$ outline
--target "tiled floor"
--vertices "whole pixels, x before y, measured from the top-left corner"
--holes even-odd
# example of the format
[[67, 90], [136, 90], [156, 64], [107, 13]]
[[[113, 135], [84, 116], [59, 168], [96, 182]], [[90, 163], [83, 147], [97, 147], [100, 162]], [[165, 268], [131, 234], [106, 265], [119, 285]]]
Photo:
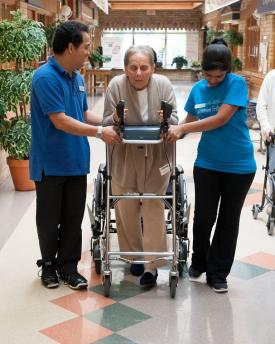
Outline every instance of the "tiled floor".
[[[129, 275], [129, 267], [120, 262], [112, 264], [113, 277], [110, 298], [104, 298], [100, 275], [96, 275], [91, 259], [89, 249], [91, 235], [88, 215], [86, 212], [83, 224], [83, 256], [78, 268], [89, 280], [89, 287], [87, 291], [76, 292], [63, 285], [54, 290], [48, 290], [41, 286], [35, 262], [39, 255], [39, 250], [35, 225], [35, 193], [14, 193], [9, 181], [0, 187], [0, 221], [1, 226], [0, 247], [0, 271], [1, 281], [0, 304], [0, 322], [1, 344], [44, 344], [49, 343], [76, 344], [166, 344], [170, 343], [207, 344], [275, 344], [275, 236], [267, 235], [266, 224], [266, 212], [260, 213], [258, 221], [252, 218], [251, 207], [254, 202], [260, 202], [262, 189], [264, 156], [257, 151], [258, 143], [255, 143], [255, 154], [258, 166], [258, 171], [242, 212], [236, 258], [229, 279], [229, 293], [217, 296], [206, 284], [204, 275], [200, 283], [189, 282], [185, 275], [179, 282], [175, 299], [169, 298], [168, 268], [159, 269], [158, 285], [150, 290], [144, 290], [139, 285], [139, 278]], [[177, 162], [183, 166], [185, 171], [189, 197], [193, 205], [192, 164], [194, 160], [199, 133], [187, 136], [177, 147]], [[91, 172], [88, 191], [88, 204], [91, 200], [92, 180], [105, 153], [104, 144], [92, 138], [91, 142], [92, 152]], [[190, 85], [175, 85], [179, 107], [182, 109]], [[94, 112], [102, 112], [103, 98], [92, 99]], [[257, 138], [257, 133], [251, 132], [252, 138]], [[112, 243], [116, 246], [116, 237], [112, 237]], [[190, 238], [192, 238], [192, 224], [190, 224]], [[185, 112], [181, 110], [180, 117]]]

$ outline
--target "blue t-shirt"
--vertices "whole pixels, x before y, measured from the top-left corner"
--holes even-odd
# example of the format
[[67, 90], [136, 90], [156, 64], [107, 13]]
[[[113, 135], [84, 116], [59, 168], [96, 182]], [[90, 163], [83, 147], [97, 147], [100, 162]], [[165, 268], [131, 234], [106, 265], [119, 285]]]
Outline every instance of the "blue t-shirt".
[[31, 116], [32, 136], [30, 158], [30, 178], [36, 181], [41, 181], [43, 170], [45, 175], [62, 176], [85, 175], [89, 173], [90, 159], [90, 149], [87, 137], [69, 134], [55, 128], [48, 115], [52, 113], [64, 112], [66, 115], [84, 123], [84, 112], [88, 109], [84, 81], [79, 73], [73, 72], [71, 77], [52, 57], [47, 63], [39, 68], [35, 73], [32, 81], [31, 102]]
[[195, 162], [195, 166], [218, 171], [241, 174], [252, 173], [256, 171], [256, 163], [254, 157], [254, 150], [246, 123], [247, 88], [244, 79], [237, 75], [229, 73], [225, 77], [223, 81], [214, 87], [209, 87], [206, 80], [201, 80], [194, 85], [185, 106], [185, 111], [195, 116], [200, 120], [215, 115], [218, 111], [221, 105], [226, 104], [240, 107], [238, 109], [226, 124], [216, 129], [203, 132], [198, 147], [198, 154]]

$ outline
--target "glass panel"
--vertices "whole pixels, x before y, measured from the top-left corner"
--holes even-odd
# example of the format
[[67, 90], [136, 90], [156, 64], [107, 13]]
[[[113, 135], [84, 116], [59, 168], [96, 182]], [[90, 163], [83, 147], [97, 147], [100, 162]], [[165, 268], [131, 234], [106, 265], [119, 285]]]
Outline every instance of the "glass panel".
[[123, 64], [124, 55], [127, 49], [132, 45], [133, 45], [133, 34], [131, 33], [125, 33], [121, 31], [118, 33], [119, 32], [110, 33], [106, 31], [107, 32], [104, 32], [103, 36], [107, 38], [108, 37], [119, 37], [121, 42], [121, 50], [120, 63], [120, 67], [119, 65], [116, 67], [120, 68], [124, 68], [124, 62]]
[[172, 29], [167, 29], [167, 33], [174, 33], [178, 34], [182, 33], [186, 33], [186, 30], [182, 30]]
[[[165, 65], [165, 31], [163, 30], [145, 31], [140, 31], [136, 30], [134, 34], [134, 41], [135, 45], [143, 45], [145, 44], [151, 46], [155, 51], [157, 55], [157, 62], [163, 64], [161, 65]], [[158, 32], [163, 32], [161, 33]]]
[[168, 33], [167, 36], [167, 60], [166, 67], [168, 68], [176, 68], [176, 67], [174, 63], [173, 67], [171, 66], [173, 58], [177, 56], [182, 56], [186, 58], [186, 36], [188, 36], [184, 33], [180, 33], [176, 34], [172, 33]]

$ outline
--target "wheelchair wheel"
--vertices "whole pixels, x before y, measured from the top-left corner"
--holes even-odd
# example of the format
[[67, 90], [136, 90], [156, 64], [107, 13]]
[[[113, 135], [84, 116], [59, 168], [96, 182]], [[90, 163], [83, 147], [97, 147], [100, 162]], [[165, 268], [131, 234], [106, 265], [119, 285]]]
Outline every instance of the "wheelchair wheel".
[[111, 276], [110, 275], [106, 275], [103, 277], [103, 281], [104, 295], [105, 297], [109, 297], [110, 295], [111, 280]]
[[185, 180], [182, 174], [181, 173], [178, 177], [178, 200], [177, 200], [180, 205], [181, 205], [181, 209], [186, 210], [187, 206], [187, 200], [186, 185]]
[[96, 273], [99, 275], [101, 274], [101, 264], [102, 266], [101, 255], [100, 246], [98, 241], [95, 241], [93, 244], [93, 259], [95, 266]]
[[274, 229], [275, 219], [273, 218], [269, 215], [268, 218], [267, 225], [267, 229], [268, 235], [271, 235], [269, 236], [273, 235]]
[[253, 204], [252, 210], [252, 214], [253, 218], [254, 219], [256, 220], [260, 211], [260, 206], [257, 204]]
[[178, 266], [179, 276], [183, 277], [184, 267], [185, 265], [187, 260], [188, 252], [187, 244], [186, 242], [181, 240], [179, 243], [179, 248], [178, 261], [179, 259]]
[[176, 276], [170, 276], [170, 282], [169, 280], [170, 290], [170, 296], [171, 298], [175, 298], [177, 285], [178, 283], [178, 277]]
[[104, 207], [104, 200], [103, 193], [104, 181], [103, 174], [99, 172], [96, 178], [94, 187], [95, 187], [94, 195], [94, 199], [97, 206], [101, 209], [105, 208]]

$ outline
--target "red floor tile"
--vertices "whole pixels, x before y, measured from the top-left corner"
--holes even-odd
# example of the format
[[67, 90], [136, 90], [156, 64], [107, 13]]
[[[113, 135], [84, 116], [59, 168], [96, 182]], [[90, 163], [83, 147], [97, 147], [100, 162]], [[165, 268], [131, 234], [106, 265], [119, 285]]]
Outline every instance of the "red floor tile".
[[[83, 251], [81, 255], [81, 258], [80, 263], [83, 265], [91, 266], [92, 259], [91, 255], [91, 251], [89, 250], [85, 251]], [[92, 233], [91, 234], [92, 236]]]
[[245, 206], [251, 206], [255, 203], [259, 204], [261, 203], [261, 199], [262, 195], [259, 191], [259, 193], [248, 194], [245, 200], [244, 205]]
[[50, 301], [51, 302], [72, 312], [79, 315], [82, 315], [95, 310], [106, 307], [117, 302], [111, 299], [112, 298], [107, 298], [97, 293], [90, 291], [81, 291], [79, 292], [75, 292], [69, 295], [64, 296]]
[[40, 332], [56, 341], [61, 344], [88, 344], [103, 338], [112, 334], [112, 331], [94, 323], [82, 317], [77, 317], [79, 318], [72, 319], [48, 328], [41, 330]]
[[244, 258], [240, 259], [240, 261], [255, 265], [260, 267], [269, 269], [274, 270], [275, 270], [275, 255], [262, 252], [258, 252], [258, 253], [248, 256]]

